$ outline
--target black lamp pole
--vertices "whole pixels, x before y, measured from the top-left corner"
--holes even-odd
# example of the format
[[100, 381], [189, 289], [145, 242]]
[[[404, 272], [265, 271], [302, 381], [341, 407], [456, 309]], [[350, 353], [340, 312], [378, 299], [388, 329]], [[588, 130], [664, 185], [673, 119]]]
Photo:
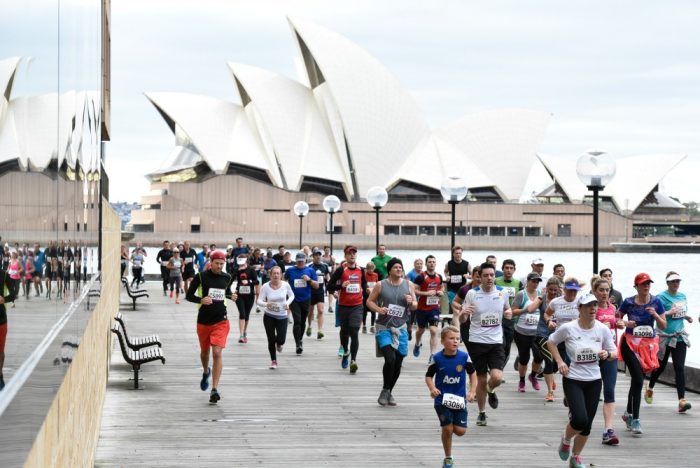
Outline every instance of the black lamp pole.
[[333, 219], [334, 213], [332, 210], [330, 213], [329, 211], [330, 219], [330, 254], [332, 258], [333, 256], [333, 242], [334, 226]]
[[381, 208], [380, 206], [374, 206], [376, 217], [375, 216], [376, 233], [375, 250], [378, 256], [379, 240], [379, 212]]
[[455, 244], [455, 215], [456, 205], [457, 201], [449, 201], [449, 202], [451, 206], [451, 249], [454, 248]]
[[303, 246], [302, 245], [302, 229], [303, 219], [303, 215], [299, 215], [300, 222], [299, 227], [299, 250], [301, 250]]
[[598, 274], [598, 265], [599, 243], [599, 192], [604, 188], [598, 185], [591, 185], [586, 187], [593, 192], [593, 273]]

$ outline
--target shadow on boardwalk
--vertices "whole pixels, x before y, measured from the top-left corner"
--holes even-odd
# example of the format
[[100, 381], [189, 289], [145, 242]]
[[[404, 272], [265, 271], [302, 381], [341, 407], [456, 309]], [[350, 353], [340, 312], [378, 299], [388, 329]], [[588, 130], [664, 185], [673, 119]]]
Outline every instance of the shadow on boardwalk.
[[[394, 394], [399, 406], [383, 408], [375, 403], [381, 388], [382, 360], [374, 357], [373, 334], [360, 335], [359, 373], [351, 375], [341, 369], [337, 354], [339, 343], [333, 315], [326, 314], [325, 339], [317, 340], [306, 336], [303, 356], [295, 356], [290, 326], [285, 351], [278, 356], [279, 369], [271, 371], [261, 314], [252, 313], [248, 344], [238, 344], [237, 320], [233, 320], [219, 388], [223, 399], [215, 406], [208, 405], [208, 394], [199, 390], [200, 369], [198, 344], [195, 332], [196, 306], [185, 302], [177, 306], [161, 294], [159, 283], [147, 283], [151, 298], [139, 304], [136, 311], [124, 311], [130, 334], [160, 334], [167, 365], [148, 364], [143, 367], [143, 390], [130, 390], [132, 371], [124, 364], [118, 346], [114, 350], [95, 466], [217, 466], [238, 467], [263, 466], [310, 467], [323, 466], [346, 467], [384, 466], [400, 467], [441, 466], [443, 455], [438, 421], [423, 380], [428, 358], [426, 336], [421, 358], [407, 357]], [[469, 404], [469, 428], [465, 436], [454, 440], [455, 467], [473, 466], [564, 467], [555, 451], [568, 414], [561, 402], [561, 384], [554, 403], [544, 404], [545, 391], [536, 392], [528, 386], [526, 393], [518, 395], [511, 357], [505, 373], [506, 383], [499, 389], [500, 409], [488, 411], [488, 427], [476, 427], [476, 404]], [[644, 434], [633, 438], [620, 419], [629, 385], [628, 377], [618, 374], [616, 428], [622, 443], [617, 447], [603, 446], [600, 441], [603, 425], [601, 402], [583, 462], [608, 467], [658, 467], [672, 463], [675, 467], [698, 466], [700, 447], [693, 441], [700, 425], [693, 410], [687, 415], [677, 415], [675, 389], [658, 385], [653, 406], [642, 403], [641, 416]], [[238, 319], [234, 306], [230, 319]]]

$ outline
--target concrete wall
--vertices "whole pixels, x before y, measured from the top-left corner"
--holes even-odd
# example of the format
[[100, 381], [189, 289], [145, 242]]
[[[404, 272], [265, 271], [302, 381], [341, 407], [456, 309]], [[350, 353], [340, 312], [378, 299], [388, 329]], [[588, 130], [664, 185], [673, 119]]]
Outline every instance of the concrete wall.
[[110, 320], [118, 310], [120, 288], [119, 265], [120, 220], [105, 199], [103, 206], [103, 260], [101, 297], [89, 321], [81, 340], [81, 344], [50, 408], [25, 463], [25, 467], [65, 467], [92, 466], [101, 424], [101, 417], [106, 388], [111, 350]]

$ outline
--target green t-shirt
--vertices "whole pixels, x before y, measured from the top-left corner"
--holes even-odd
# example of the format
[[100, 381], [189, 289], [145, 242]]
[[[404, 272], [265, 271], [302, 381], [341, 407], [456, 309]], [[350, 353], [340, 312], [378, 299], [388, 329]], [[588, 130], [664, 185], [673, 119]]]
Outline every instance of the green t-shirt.
[[387, 263], [393, 258], [390, 256], [385, 254], [384, 257], [376, 256], [371, 259], [372, 263], [374, 264], [380, 280], [385, 278], [389, 275], [386, 267]]
[[[495, 278], [495, 284], [503, 288], [504, 292], [508, 295], [509, 301], [509, 305], [512, 306], [514, 298], [518, 291], [522, 290], [522, 285], [519, 279], [513, 277], [510, 281], [504, 280], [506, 279], [503, 276]], [[504, 317], [503, 322], [508, 321]]]

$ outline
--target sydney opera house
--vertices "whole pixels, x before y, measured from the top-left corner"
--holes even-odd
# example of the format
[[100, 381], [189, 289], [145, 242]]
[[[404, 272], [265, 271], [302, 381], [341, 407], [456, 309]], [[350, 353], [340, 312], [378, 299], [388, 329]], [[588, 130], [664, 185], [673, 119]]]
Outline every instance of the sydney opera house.
[[[291, 206], [300, 199], [311, 206], [306, 231], [322, 232], [330, 226], [320, 203], [329, 193], [338, 196], [344, 204], [334, 220], [334, 231], [343, 234], [370, 234], [374, 232], [374, 213], [364, 200], [370, 186], [384, 187], [389, 195], [388, 205], [381, 211], [380, 232], [404, 236], [449, 234], [449, 207], [441, 201], [440, 186], [447, 176], [461, 176], [470, 190], [466, 201], [457, 205], [458, 235], [504, 237], [577, 237], [590, 235], [590, 206], [582, 202], [590, 194], [576, 176], [575, 162], [539, 153], [552, 115], [545, 112], [520, 109], [499, 109], [467, 115], [440, 128], [430, 128], [412, 96], [380, 62], [345, 37], [312, 23], [290, 19], [290, 28], [304, 66], [301, 81], [246, 64], [228, 63], [240, 104], [195, 94], [151, 92], [145, 94], [175, 136], [175, 145], [163, 166], [148, 175], [152, 190], [141, 198], [142, 209], [132, 212], [131, 230], [157, 239], [170, 233], [202, 233], [203, 238], [226, 234], [293, 233], [299, 228]], [[617, 176], [604, 192], [601, 235], [615, 240], [646, 233], [643, 226], [677, 222], [683, 215], [685, 206], [658, 191], [659, 183], [685, 156], [653, 155], [617, 160]], [[538, 193], [525, 193], [528, 178], [536, 164], [551, 177], [551, 186]], [[652, 160], [656, 171], [640, 171]]]

